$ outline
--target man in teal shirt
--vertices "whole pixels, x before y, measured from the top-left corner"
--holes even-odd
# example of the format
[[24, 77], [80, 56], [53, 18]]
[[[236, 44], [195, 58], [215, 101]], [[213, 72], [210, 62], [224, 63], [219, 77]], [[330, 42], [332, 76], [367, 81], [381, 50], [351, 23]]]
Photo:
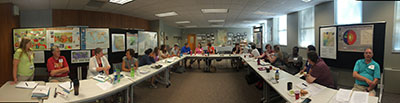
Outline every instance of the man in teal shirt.
[[357, 91], [362, 91], [369, 92], [370, 97], [371, 96], [375, 96], [376, 93], [374, 89], [377, 84], [379, 79], [380, 79], [380, 68], [379, 64], [372, 59], [373, 55], [372, 49], [371, 48], [367, 48], [366, 50], [365, 48], [364, 55], [365, 59], [361, 59], [356, 62], [353, 73], [353, 77], [356, 79], [355, 82], [354, 86], [352, 90]]

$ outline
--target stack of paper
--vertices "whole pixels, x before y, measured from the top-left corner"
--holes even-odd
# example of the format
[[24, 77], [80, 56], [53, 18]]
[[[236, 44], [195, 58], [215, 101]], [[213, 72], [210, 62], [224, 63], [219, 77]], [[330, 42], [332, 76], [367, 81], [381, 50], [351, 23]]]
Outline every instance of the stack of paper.
[[352, 91], [352, 90], [343, 89], [339, 89], [339, 90], [336, 95], [336, 98], [335, 98], [338, 103], [348, 103], [349, 102]]
[[31, 89], [35, 88], [38, 84], [39, 83], [33, 82], [19, 82], [16, 86], [16, 88], [20, 88]]
[[95, 84], [103, 90], [106, 90], [114, 86], [110, 83], [108, 82], [102, 82], [104, 83], [98, 82], [100, 83]]
[[107, 81], [109, 78], [108, 76], [104, 75], [96, 75], [98, 76], [94, 76], [93, 79], [98, 81], [103, 82]]
[[48, 98], [49, 94], [50, 87], [44, 86], [37, 86], [32, 92], [32, 98]]
[[369, 93], [365, 92], [358, 91], [354, 91], [351, 97], [350, 102], [351, 103], [368, 103], [368, 97]]
[[73, 83], [71, 82], [63, 82], [65, 83], [61, 83], [57, 85], [62, 88], [62, 89], [68, 93], [72, 92], [74, 90]]

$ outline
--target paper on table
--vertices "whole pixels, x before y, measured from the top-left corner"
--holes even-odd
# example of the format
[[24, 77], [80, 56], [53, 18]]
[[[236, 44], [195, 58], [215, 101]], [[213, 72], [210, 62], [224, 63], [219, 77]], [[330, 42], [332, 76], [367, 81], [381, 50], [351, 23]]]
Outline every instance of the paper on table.
[[39, 83], [33, 82], [19, 82], [16, 86], [16, 88], [20, 88], [31, 89], [35, 88], [38, 84]]
[[111, 83], [107, 82], [98, 82], [96, 85], [100, 87], [102, 90], [106, 90], [112, 87], [113, 85]]
[[336, 95], [336, 101], [343, 102], [348, 102], [350, 99], [350, 95], [351, 97], [352, 90], [344, 89], [339, 89], [339, 90]]
[[368, 93], [366, 92], [354, 91], [351, 97], [350, 102], [351, 103], [368, 103]]
[[308, 85], [308, 86], [306, 90], [310, 92], [311, 94], [311, 96], [316, 95], [325, 89], [327, 87], [320, 86], [316, 86], [312, 84]]

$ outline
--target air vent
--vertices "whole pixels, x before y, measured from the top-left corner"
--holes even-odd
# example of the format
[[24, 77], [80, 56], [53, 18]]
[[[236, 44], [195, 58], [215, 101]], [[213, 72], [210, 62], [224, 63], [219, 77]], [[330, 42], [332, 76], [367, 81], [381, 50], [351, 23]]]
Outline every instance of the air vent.
[[101, 7], [107, 2], [103, 0], [91, 0], [85, 5], [92, 7], [100, 8]]

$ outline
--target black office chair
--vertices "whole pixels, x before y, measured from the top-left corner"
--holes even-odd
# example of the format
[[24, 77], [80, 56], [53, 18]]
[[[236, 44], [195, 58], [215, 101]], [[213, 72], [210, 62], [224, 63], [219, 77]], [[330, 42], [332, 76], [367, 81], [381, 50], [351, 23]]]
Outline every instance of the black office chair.
[[49, 78], [49, 73], [46, 67], [35, 67], [34, 80], [35, 81], [43, 81], [48, 82]]

